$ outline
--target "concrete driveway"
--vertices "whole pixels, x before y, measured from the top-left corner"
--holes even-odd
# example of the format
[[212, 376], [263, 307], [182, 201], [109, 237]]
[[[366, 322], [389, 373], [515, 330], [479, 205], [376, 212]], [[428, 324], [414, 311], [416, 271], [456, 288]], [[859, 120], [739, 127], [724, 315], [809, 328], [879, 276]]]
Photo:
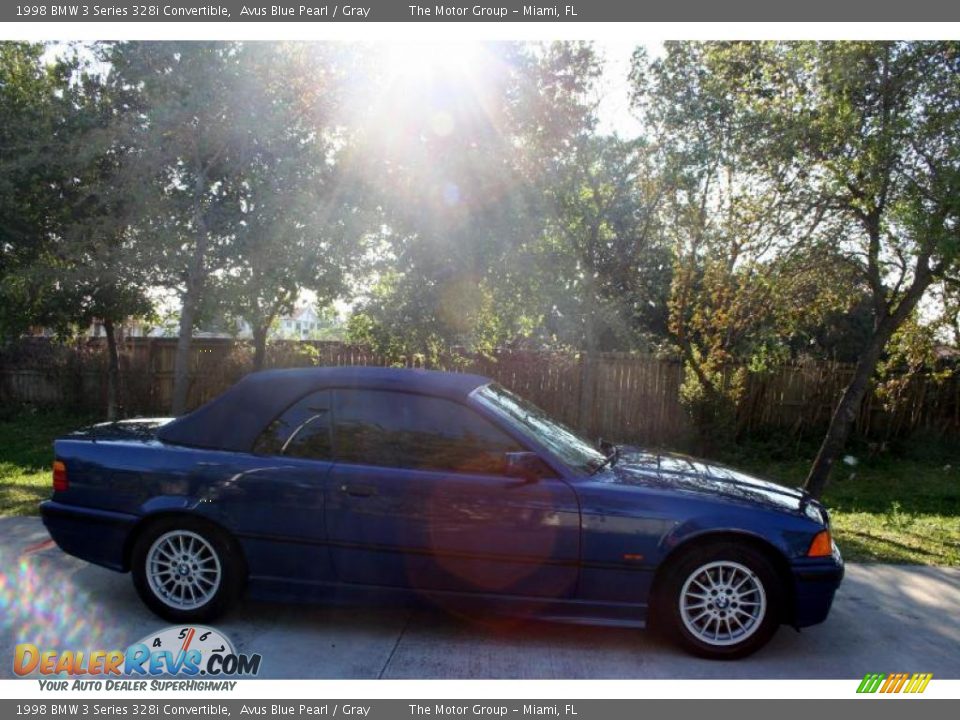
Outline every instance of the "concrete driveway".
[[[241, 651], [263, 654], [262, 676], [280, 678], [744, 678], [858, 678], [869, 672], [931, 672], [938, 678], [960, 678], [960, 568], [852, 564], [827, 622], [799, 633], [784, 626], [766, 648], [746, 660], [728, 663], [695, 659], [643, 631], [511, 621], [479, 622], [423, 611], [410, 612], [391, 609], [351, 609], [245, 602], [217, 625]], [[139, 602], [128, 575], [117, 574], [67, 556], [54, 546], [37, 518], [0, 518], [0, 677], [11, 677], [14, 645], [22, 641], [53, 649], [120, 649], [167, 624], [149, 613]]]

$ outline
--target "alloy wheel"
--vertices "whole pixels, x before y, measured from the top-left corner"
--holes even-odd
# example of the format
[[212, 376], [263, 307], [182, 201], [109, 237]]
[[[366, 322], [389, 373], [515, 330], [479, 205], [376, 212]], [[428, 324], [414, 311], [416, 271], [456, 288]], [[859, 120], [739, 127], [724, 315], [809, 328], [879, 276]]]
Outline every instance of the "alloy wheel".
[[679, 595], [679, 607], [681, 620], [688, 631], [698, 640], [712, 646], [727, 646], [739, 644], [754, 634], [760, 627], [767, 612], [767, 596], [760, 578], [749, 567], [733, 561], [714, 561], [696, 568], [686, 579]]
[[158, 599], [175, 610], [192, 610], [205, 605], [216, 595], [222, 580], [222, 572], [220, 560], [211, 544], [199, 534], [186, 530], [174, 530], [163, 534], [154, 541], [146, 555], [146, 575], [150, 589]]

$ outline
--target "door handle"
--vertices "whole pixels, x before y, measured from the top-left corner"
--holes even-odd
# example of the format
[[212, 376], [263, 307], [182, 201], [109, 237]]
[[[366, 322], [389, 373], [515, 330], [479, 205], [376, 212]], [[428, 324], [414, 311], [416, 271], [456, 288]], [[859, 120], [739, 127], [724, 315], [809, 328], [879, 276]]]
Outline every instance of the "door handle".
[[340, 490], [353, 497], [370, 497], [378, 494], [378, 491], [376, 487], [372, 485], [348, 484], [342, 484]]

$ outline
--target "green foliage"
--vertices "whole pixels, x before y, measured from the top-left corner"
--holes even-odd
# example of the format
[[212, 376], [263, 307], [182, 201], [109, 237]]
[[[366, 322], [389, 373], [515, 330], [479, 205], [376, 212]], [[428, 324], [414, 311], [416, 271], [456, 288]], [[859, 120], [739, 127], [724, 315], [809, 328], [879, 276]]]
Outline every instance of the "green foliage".
[[0, 416], [0, 501], [0, 516], [37, 514], [39, 502], [48, 498], [51, 492], [51, 467], [53, 460], [52, 442], [56, 437], [93, 422], [90, 417], [70, 414], [38, 412], [23, 408], [7, 408]]
[[661, 205], [663, 194], [651, 147], [643, 140], [627, 141], [614, 137], [589, 136], [585, 129], [566, 152], [556, 157], [543, 184], [547, 212], [542, 237], [524, 246], [523, 251], [532, 255], [542, 280], [534, 298], [540, 303], [543, 325], [554, 343], [596, 350], [612, 350], [654, 346], [665, 330], [671, 261], [662, 226]]
[[105, 59], [110, 63], [109, 88], [123, 99], [130, 112], [116, 129], [137, 159], [125, 178], [128, 184], [140, 189], [136, 230], [148, 238], [158, 275], [156, 282], [179, 293], [185, 300], [185, 313], [197, 315], [194, 324], [203, 318], [202, 312], [216, 313], [216, 306], [208, 302], [206, 290], [226, 268], [234, 251], [242, 217], [241, 206], [249, 168], [247, 157], [258, 144], [257, 115], [263, 108], [257, 103], [246, 103], [245, 96], [250, 90], [238, 43], [123, 42], [110, 45]]
[[[200, 325], [236, 329], [249, 322], [263, 363], [267, 331], [307, 287], [321, 304], [351, 299], [350, 340], [427, 365], [455, 365], [464, 353], [490, 354], [497, 346], [532, 345], [586, 350], [652, 350], [681, 356], [686, 367], [681, 395], [705, 437], [720, 445], [736, 434], [735, 415], [751, 377], [808, 355], [877, 365], [890, 403], [912, 388], [909, 378], [934, 371], [932, 345], [956, 332], [960, 211], [960, 46], [955, 42], [791, 42], [673, 43], [653, 62], [638, 52], [632, 70], [634, 101], [647, 129], [641, 138], [606, 137], [598, 133], [596, 95], [600, 65], [589, 43], [487, 44], [467, 63], [431, 64], [414, 72], [393, 65], [376, 46], [237, 42], [98, 43], [50, 60], [40, 45], [0, 42], [0, 331], [14, 335], [33, 323], [67, 332], [95, 317], [117, 321], [152, 312], [150, 288], [170, 289], [183, 300], [182, 335]], [[946, 321], [907, 323], [930, 285], [938, 286]]]
[[371, 104], [356, 130], [356, 156], [363, 164], [385, 224], [379, 261], [373, 268], [376, 282], [364, 292], [350, 326], [350, 339], [372, 343], [376, 349], [390, 355], [419, 356], [430, 365], [452, 346], [482, 353], [528, 332], [539, 322], [540, 305], [534, 299], [544, 286], [523, 247], [543, 234], [543, 213], [540, 187], [549, 159], [591, 120], [583, 98], [597, 71], [592, 51], [582, 44], [560, 43], [541, 46], [485, 44], [467, 82], [453, 69], [440, 68], [413, 83], [391, 74], [388, 67], [376, 74]]
[[146, 293], [151, 277], [148, 264], [142, 262], [142, 245], [128, 226], [128, 212], [134, 202], [118, 175], [128, 156], [114, 134], [118, 105], [99, 75], [90, 70], [91, 58], [64, 52], [57, 61], [45, 61], [42, 47], [0, 42], [0, 63], [4, 76], [3, 89], [20, 93], [0, 102], [7, 117], [2, 156], [4, 188], [0, 193], [0, 215], [12, 216], [0, 224], [5, 234], [3, 260], [0, 264], [0, 292], [7, 315], [2, 327], [8, 336], [25, 330], [27, 324], [42, 324], [66, 334], [75, 326], [86, 327], [94, 317], [120, 323], [125, 317], [148, 315], [152, 308]]
[[888, 345], [886, 357], [878, 364], [877, 372], [878, 380], [877, 394], [889, 410], [895, 407], [906, 395], [917, 380], [932, 382], [934, 388], [952, 377], [954, 369], [951, 365], [942, 363], [936, 353], [940, 327], [935, 323], [921, 323], [915, 315], [903, 323], [893, 335]]
[[405, 274], [393, 273], [383, 277], [372, 291], [366, 309], [352, 314], [347, 324], [347, 338], [352, 343], [369, 347], [388, 358], [404, 358], [431, 367], [440, 367], [442, 357], [448, 366], [451, 345], [455, 356], [460, 352], [485, 354], [492, 351], [504, 334], [492, 293], [483, 281], [414, 277]]
[[[820, 222], [815, 213], [811, 219], [777, 177], [786, 171], [786, 163], [765, 173], [758, 169], [765, 161], [751, 154], [752, 117], [748, 109], [737, 103], [744, 65], [754, 61], [755, 46], [671, 42], [663, 58], [650, 62], [640, 53], [633, 66], [634, 101], [656, 137], [666, 239], [673, 248], [673, 273], [669, 291], [667, 332], [683, 358], [686, 371], [681, 393], [704, 441], [717, 446], [733, 439], [736, 408], [746, 386], [747, 374], [767, 371], [790, 354], [787, 340], [797, 327], [815, 322], [831, 304], [834, 273], [823, 273], [823, 257], [813, 257], [802, 245]], [[807, 302], [796, 303], [799, 294], [807, 295]]]

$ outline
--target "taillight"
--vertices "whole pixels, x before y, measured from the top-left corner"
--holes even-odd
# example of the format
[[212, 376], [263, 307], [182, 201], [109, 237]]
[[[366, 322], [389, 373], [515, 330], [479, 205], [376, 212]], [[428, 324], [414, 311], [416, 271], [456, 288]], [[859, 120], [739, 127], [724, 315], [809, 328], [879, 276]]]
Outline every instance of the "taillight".
[[823, 530], [814, 537], [808, 550], [807, 557], [823, 557], [832, 555], [832, 538], [829, 530]]
[[53, 466], [53, 490], [56, 492], [60, 492], [68, 490], [69, 486], [66, 467], [62, 461], [54, 461]]

